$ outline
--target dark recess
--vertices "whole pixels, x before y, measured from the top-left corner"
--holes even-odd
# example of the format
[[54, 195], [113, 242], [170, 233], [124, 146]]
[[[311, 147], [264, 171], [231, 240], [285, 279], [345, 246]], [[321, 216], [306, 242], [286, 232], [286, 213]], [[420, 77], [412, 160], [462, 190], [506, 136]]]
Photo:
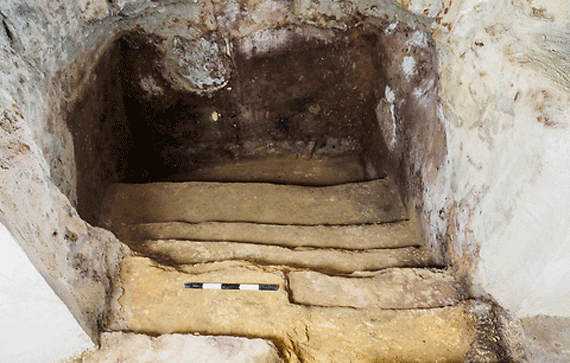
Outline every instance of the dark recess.
[[159, 45], [165, 39], [138, 31], [122, 34], [94, 66], [94, 80], [73, 107], [68, 117], [68, 126], [73, 135], [78, 175], [78, 209], [83, 218], [98, 225], [99, 203], [108, 184], [115, 182], [142, 183], [160, 181], [182, 180], [196, 168], [247, 159], [261, 159], [269, 156], [282, 155], [300, 158], [331, 157], [350, 154], [380, 166], [387, 153], [375, 116], [375, 107], [379, 97], [377, 90], [383, 89], [382, 52], [378, 51], [377, 35], [373, 32], [352, 30], [338, 33], [334, 41], [328, 42], [298, 38], [283, 49], [268, 54], [251, 57], [238, 53], [234, 54], [232, 76], [227, 86], [208, 95], [175, 90], [161, 75]]

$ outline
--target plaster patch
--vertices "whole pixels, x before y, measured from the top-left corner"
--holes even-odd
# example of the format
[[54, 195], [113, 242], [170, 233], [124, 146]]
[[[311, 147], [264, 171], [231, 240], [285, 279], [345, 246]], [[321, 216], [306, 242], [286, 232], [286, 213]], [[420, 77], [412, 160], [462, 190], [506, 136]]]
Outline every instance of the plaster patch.
[[393, 90], [387, 85], [385, 89], [385, 95], [386, 101], [390, 103], [394, 103], [395, 99], [395, 94]]
[[384, 33], [387, 35], [391, 34], [397, 27], [397, 26], [401, 23], [397, 21], [393, 23], [392, 23], [384, 29]]
[[420, 31], [415, 31], [412, 36], [406, 43], [407, 47], [415, 46], [425, 48], [429, 47], [428, 46], [428, 35], [426, 32]]
[[256, 55], [265, 54], [284, 48], [293, 41], [301, 37], [307, 40], [316, 40], [329, 41], [334, 38], [334, 33], [329, 30], [323, 30], [311, 27], [296, 27], [292, 28], [268, 29], [256, 32], [248, 36], [243, 38], [238, 41], [238, 51], [246, 55], [247, 59]]
[[426, 107], [431, 103], [431, 99], [434, 95], [435, 79], [427, 79], [429, 80], [424, 80], [420, 86], [415, 88], [412, 93], [414, 97], [418, 100], [418, 104], [422, 107]]
[[256, 54], [261, 54], [268, 53], [269, 51], [277, 49], [287, 44], [293, 38], [294, 32], [286, 28], [274, 30], [273, 29], [260, 31], [252, 34], [248, 37], [242, 39], [239, 43], [239, 51], [250, 57]]
[[416, 74], [416, 62], [414, 58], [410, 56], [407, 56], [403, 58], [403, 59], [401, 67], [406, 79], [408, 79], [415, 74]]

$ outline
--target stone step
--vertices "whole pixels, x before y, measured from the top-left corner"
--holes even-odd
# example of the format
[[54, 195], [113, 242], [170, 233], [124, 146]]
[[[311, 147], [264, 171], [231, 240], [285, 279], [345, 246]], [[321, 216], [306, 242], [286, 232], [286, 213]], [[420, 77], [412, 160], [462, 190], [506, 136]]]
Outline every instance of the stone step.
[[321, 225], [310, 226], [220, 222], [188, 223], [178, 222], [156, 223], [148, 223], [125, 226], [113, 231], [121, 241], [131, 245], [144, 240], [154, 240], [163, 239], [229, 242], [238, 242], [273, 245], [294, 248], [298, 247], [335, 248], [355, 250], [420, 246], [419, 235], [415, 226], [411, 221], [402, 221], [393, 223], [358, 225], [325, 226]]
[[395, 185], [389, 178], [367, 182], [355, 183], [324, 187], [313, 187], [259, 183], [227, 183], [205, 182], [132, 184], [114, 184], [109, 187], [104, 201], [101, 223], [112, 231], [117, 223], [132, 224], [154, 222], [245, 222], [269, 224], [326, 225], [370, 224], [407, 220], [406, 211], [401, 201]]
[[[127, 331], [155, 335], [177, 333], [197, 333], [205, 335], [223, 335], [270, 339], [278, 346], [285, 361], [292, 363], [342, 363], [399, 362], [462, 362], [476, 336], [474, 317], [469, 311], [474, 309], [471, 302], [463, 302], [453, 306], [429, 309], [387, 310], [373, 308], [357, 309], [350, 307], [324, 307], [306, 306], [292, 303], [285, 273], [276, 268], [255, 266], [247, 263], [227, 262], [171, 268], [141, 256], [127, 256], [122, 262], [120, 280], [115, 285], [117, 289], [109, 318], [108, 329], [112, 331]], [[277, 291], [258, 291], [187, 289], [185, 283], [230, 283], [275, 284], [279, 287]]]
[[126, 332], [106, 332], [101, 334], [101, 341], [100, 348], [95, 351], [85, 351], [80, 358], [67, 361], [69, 363], [186, 363], [285, 363], [279, 356], [278, 350], [271, 341], [264, 339], [250, 339], [243, 337], [215, 336], [203, 336], [191, 334], [168, 334], [156, 336]]
[[265, 157], [261, 159], [237, 160], [201, 167], [191, 172], [174, 176], [170, 181], [206, 181], [229, 182], [258, 182], [284, 184], [307, 185], [319, 186], [342, 184], [372, 179], [362, 164], [360, 155], [354, 154], [347, 154], [342, 156], [303, 158], [280, 156]]
[[291, 301], [298, 304], [329, 307], [337, 306], [341, 307], [389, 309], [408, 309], [431, 308], [456, 305], [463, 297], [452, 275], [442, 270], [437, 270], [410, 268], [408, 269], [389, 269], [381, 271], [370, 277], [350, 277], [330, 276], [311, 271], [295, 271], [287, 274], [291, 296]]
[[287, 266], [305, 268], [328, 273], [339, 274], [348, 274], [358, 271], [373, 271], [393, 267], [425, 267], [434, 265], [429, 256], [424, 250], [412, 247], [393, 249], [348, 250], [301, 248], [292, 249], [283, 247], [244, 243], [226, 242], [213, 242], [178, 240], [148, 240], [137, 246], [136, 250], [159, 261], [175, 265], [203, 263], [231, 260], [247, 261], [264, 265]]

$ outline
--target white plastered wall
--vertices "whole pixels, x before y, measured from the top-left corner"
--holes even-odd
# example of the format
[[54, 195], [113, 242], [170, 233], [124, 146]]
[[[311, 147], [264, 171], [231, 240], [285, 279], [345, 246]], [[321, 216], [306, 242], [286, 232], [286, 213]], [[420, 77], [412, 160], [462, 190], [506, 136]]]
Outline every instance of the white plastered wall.
[[435, 32], [435, 38], [439, 45], [441, 114], [447, 132], [449, 160], [445, 173], [447, 182], [437, 186], [446, 190], [454, 252], [471, 268], [474, 279], [474, 291], [479, 294], [491, 294], [500, 304], [519, 317], [541, 315], [570, 316], [570, 175], [570, 6], [569, 2], [522, 0], [518, 1], [468, 0], [464, 1], [446, 1]]
[[4, 225], [0, 224], [0, 350], [3, 362], [33, 363], [57, 363], [79, 354], [84, 350], [95, 346], [71, 314], [66, 306], [45, 281], [27, 257], [24, 252]]

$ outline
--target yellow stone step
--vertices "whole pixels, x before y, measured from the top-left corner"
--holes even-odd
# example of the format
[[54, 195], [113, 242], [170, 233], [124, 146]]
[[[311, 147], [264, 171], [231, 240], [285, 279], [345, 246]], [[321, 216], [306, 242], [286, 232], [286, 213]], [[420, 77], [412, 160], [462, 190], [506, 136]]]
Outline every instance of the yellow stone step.
[[464, 297], [453, 276], [444, 270], [409, 268], [390, 268], [365, 277], [351, 277], [331, 276], [311, 271], [294, 271], [287, 274], [289, 286], [291, 293], [291, 301], [298, 304], [328, 307], [349, 307], [365, 309], [413, 309], [443, 307], [456, 305]]
[[395, 185], [389, 178], [371, 181], [324, 187], [314, 187], [260, 183], [233, 183], [199, 182], [134, 184], [114, 184], [109, 187], [104, 201], [101, 223], [112, 230], [116, 229], [116, 224], [131, 224], [155, 222], [244, 222], [287, 225], [341, 225], [395, 222], [407, 219], [407, 213], [401, 201]]
[[324, 157], [302, 158], [282, 156], [265, 157], [261, 159], [247, 159], [237, 160], [201, 167], [191, 172], [174, 176], [170, 181], [186, 181], [190, 180], [197, 181], [240, 182], [259, 182], [283, 184], [310, 185], [320, 186], [341, 184], [362, 181], [370, 178], [361, 162], [361, 157], [357, 154], [346, 154], [333, 157]]
[[184, 240], [157, 240], [155, 241], [145, 241], [137, 246], [136, 250], [144, 255], [169, 264], [193, 264], [234, 260], [247, 261], [264, 265], [289, 266], [309, 269], [336, 274], [348, 274], [358, 271], [371, 271], [393, 267], [425, 267], [433, 265], [431, 258], [424, 250], [413, 247], [393, 249], [348, 250], [313, 248], [303, 248], [293, 249], [282, 247], [243, 243], [190, 241]]
[[182, 222], [148, 223], [120, 226], [114, 232], [120, 240], [130, 245], [146, 240], [185, 240], [204, 241], [237, 242], [272, 245], [293, 248], [299, 247], [334, 248], [356, 250], [421, 246], [419, 234], [413, 222], [409, 221], [401, 221], [393, 223], [327, 226], [321, 225], [306, 226], [298, 225], [285, 225], [227, 222], [186, 223]]

